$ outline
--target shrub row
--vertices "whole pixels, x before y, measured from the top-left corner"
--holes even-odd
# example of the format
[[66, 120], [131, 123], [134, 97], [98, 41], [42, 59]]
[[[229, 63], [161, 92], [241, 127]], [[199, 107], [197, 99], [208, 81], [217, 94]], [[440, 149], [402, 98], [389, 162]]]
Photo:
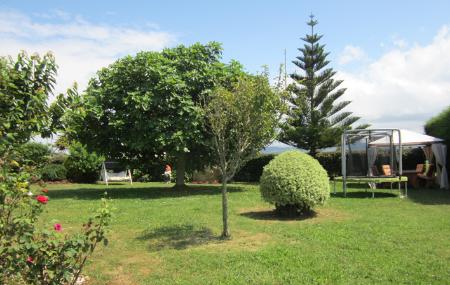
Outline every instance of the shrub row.
[[103, 158], [94, 153], [90, 153], [80, 144], [74, 144], [69, 149], [69, 155], [62, 153], [53, 153], [49, 145], [35, 142], [28, 142], [14, 149], [12, 153], [12, 158], [21, 166], [19, 170], [29, 173], [36, 180], [41, 179], [45, 181], [59, 181], [68, 179], [74, 182], [87, 183], [95, 182], [98, 178]]
[[236, 181], [243, 182], [259, 182], [261, 176], [263, 171], [264, 166], [266, 166], [276, 155], [272, 154], [268, 154], [266, 155], [261, 155], [247, 162], [243, 168], [234, 176], [234, 180]]
[[[262, 155], [247, 162], [247, 164], [235, 175], [234, 180], [241, 182], [258, 182], [262, 174], [264, 166], [265, 166], [277, 155], [272, 154], [268, 155]], [[318, 153], [316, 158], [322, 166], [327, 172], [329, 177], [332, 177], [341, 175], [341, 152], [328, 152], [326, 153]], [[417, 148], [412, 149], [405, 149], [403, 156], [403, 169], [415, 169], [417, 164], [425, 162], [425, 157], [422, 150]]]

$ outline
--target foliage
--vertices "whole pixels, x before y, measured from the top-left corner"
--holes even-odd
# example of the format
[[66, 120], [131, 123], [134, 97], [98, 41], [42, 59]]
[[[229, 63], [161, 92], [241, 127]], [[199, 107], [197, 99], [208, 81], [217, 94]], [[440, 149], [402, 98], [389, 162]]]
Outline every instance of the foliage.
[[37, 228], [38, 219], [49, 199], [46, 195], [49, 190], [43, 189], [41, 194], [35, 196], [31, 192], [26, 175], [22, 174], [17, 175], [11, 174], [6, 175], [6, 171], [4, 171], [0, 185], [0, 283], [5, 284], [74, 284], [77, 280], [88, 258], [92, 253], [99, 242], [103, 241], [106, 246], [105, 228], [109, 223], [111, 215], [105, 199], [103, 199], [102, 206], [93, 217], [92, 216], [84, 226], [81, 232], [72, 236], [63, 235], [64, 228], [58, 223], [53, 225], [53, 230]]
[[58, 152], [53, 152], [49, 158], [49, 162], [55, 164], [64, 164], [64, 163], [68, 156], [66, 153]]
[[127, 56], [100, 70], [90, 82], [86, 92], [80, 96], [76, 91], [71, 92], [67, 98], [61, 96], [59, 105], [67, 109], [62, 119], [67, 138], [82, 142], [90, 149], [102, 154], [113, 160], [126, 160], [134, 168], [165, 153], [177, 162], [177, 172], [184, 171], [186, 161], [190, 163], [207, 160], [209, 150], [206, 146], [206, 134], [203, 127], [204, 120], [201, 107], [199, 105], [199, 98], [207, 93], [215, 86], [224, 82], [226, 78], [242, 73], [240, 64], [233, 62], [228, 65], [221, 63], [221, 47], [219, 43], [212, 42], [205, 45], [197, 44], [187, 47], [182, 45], [159, 52], [141, 52], [134, 56]]
[[329, 177], [341, 176], [341, 153], [339, 152], [319, 152], [321, 153], [317, 153], [316, 158], [322, 166], [327, 172]]
[[[443, 111], [439, 114], [427, 121], [425, 125], [425, 133], [429, 135], [444, 139], [447, 146], [447, 170], [450, 166], [450, 106]], [[450, 179], [450, 170], [448, 173]]]
[[[319, 41], [323, 36], [314, 33], [314, 28], [317, 22], [312, 15], [310, 20], [307, 24], [311, 27], [311, 33], [302, 39], [305, 43], [303, 48], [299, 48], [301, 55], [297, 56], [293, 63], [302, 70], [305, 74], [299, 74], [295, 73], [290, 76], [296, 82], [287, 87], [291, 92], [290, 98], [288, 98], [290, 108], [286, 122], [283, 126], [280, 140], [286, 143], [309, 151], [312, 156], [316, 156], [317, 151], [322, 148], [333, 146], [338, 144], [340, 140], [340, 136], [344, 130], [348, 129], [360, 118], [353, 116], [349, 111], [342, 112], [343, 109], [351, 103], [351, 101], [341, 101], [337, 102], [345, 92], [345, 88], [338, 89], [343, 80], [334, 80], [333, 77], [336, 73], [332, 68], [324, 68], [330, 63], [327, 59], [329, 53], [325, 52], [324, 45], [320, 45]], [[357, 128], [365, 128], [369, 125], [362, 125]]]
[[42, 180], [47, 181], [58, 181], [65, 180], [67, 177], [67, 170], [64, 165], [51, 163], [44, 166], [40, 169], [39, 170], [40, 176]]
[[439, 114], [427, 121], [425, 125], [425, 130], [426, 134], [437, 137], [443, 139], [449, 144], [450, 144], [450, 106], [449, 106]]
[[67, 170], [67, 178], [72, 181], [77, 182], [86, 183], [95, 182], [99, 177], [101, 165], [104, 160], [102, 157], [93, 152], [90, 153], [81, 143], [74, 143], [69, 149], [70, 154], [65, 161], [64, 165]]
[[24, 52], [20, 52], [16, 59], [9, 57], [0, 57], [0, 154], [6, 153], [8, 147], [24, 143], [28, 141], [32, 135], [40, 133], [49, 134], [49, 119], [47, 102], [48, 96], [52, 93], [55, 82], [56, 72], [57, 68], [54, 57], [50, 52], [46, 54], [41, 58], [37, 53], [29, 56]]
[[260, 188], [263, 199], [268, 202], [275, 205], [277, 211], [281, 214], [293, 215], [301, 213], [309, 213], [316, 205], [323, 205], [330, 195], [329, 184], [329, 180], [326, 171], [317, 160], [306, 154], [298, 151], [289, 151], [279, 155], [266, 166], [261, 177]]
[[34, 167], [41, 167], [47, 163], [51, 154], [51, 148], [46, 144], [35, 142], [28, 142], [18, 146], [13, 150], [12, 158], [18, 162], [19, 164]]
[[267, 154], [265, 155], [260, 155], [250, 160], [238, 171], [234, 177], [234, 181], [247, 182], [259, 182], [261, 176], [263, 171], [264, 166], [265, 166], [277, 155], [273, 154]]
[[222, 184], [223, 228], [222, 237], [228, 237], [229, 233], [227, 221], [227, 194], [226, 185], [239, 169], [260, 150], [275, 138], [280, 115], [283, 105], [279, 94], [270, 87], [266, 74], [257, 76], [246, 76], [241, 78], [238, 83], [229, 90], [223, 87], [215, 89], [205, 107], [205, 111], [208, 124], [208, 129], [212, 137], [211, 144], [217, 156], [217, 165], [220, 171]]

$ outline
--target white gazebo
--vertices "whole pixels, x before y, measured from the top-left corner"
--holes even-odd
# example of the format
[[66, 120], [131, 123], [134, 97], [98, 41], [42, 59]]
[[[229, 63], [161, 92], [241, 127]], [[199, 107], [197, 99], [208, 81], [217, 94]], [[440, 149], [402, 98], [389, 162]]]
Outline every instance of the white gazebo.
[[[394, 132], [392, 140], [387, 137], [383, 137], [377, 140], [373, 141], [369, 143], [369, 156], [377, 155], [370, 151], [370, 147], [377, 147], [388, 146], [391, 144], [398, 145], [400, 141], [402, 146], [428, 146], [428, 148], [423, 148], [426, 158], [430, 161], [434, 154], [436, 162], [437, 176], [437, 182], [441, 188], [449, 189], [449, 184], [446, 166], [447, 150], [446, 146], [441, 139], [430, 136], [407, 130], [402, 129], [398, 132]], [[399, 132], [400, 134], [400, 139], [399, 136]]]

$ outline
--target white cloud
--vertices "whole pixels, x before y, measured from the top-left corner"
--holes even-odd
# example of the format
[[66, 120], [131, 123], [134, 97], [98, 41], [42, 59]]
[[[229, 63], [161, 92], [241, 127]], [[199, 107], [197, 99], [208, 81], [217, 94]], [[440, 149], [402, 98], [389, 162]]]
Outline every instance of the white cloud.
[[394, 38], [393, 43], [394, 46], [399, 48], [402, 49], [407, 47], [408, 46], [408, 42], [403, 39], [399, 38]]
[[74, 81], [78, 82], [81, 90], [85, 87], [90, 77], [100, 68], [112, 63], [116, 59], [127, 54], [132, 54], [142, 50], [159, 50], [176, 42], [176, 38], [173, 34], [156, 29], [156, 25], [145, 24], [143, 28], [138, 28], [122, 26], [116, 26], [94, 23], [86, 20], [80, 16], [75, 16], [62, 11], [56, 10], [46, 14], [36, 15], [32, 18], [24, 14], [16, 12], [0, 12], [0, 55], [16, 55], [21, 49], [30, 53], [37, 52], [41, 54], [51, 50], [55, 55], [57, 63], [59, 66], [56, 93], [62, 92], [69, 88]]
[[338, 59], [338, 63], [342, 65], [348, 64], [348, 63], [356, 61], [359, 61], [367, 58], [367, 55], [360, 47], [348, 45], [346, 46], [345, 46], [343, 51], [340, 55]]
[[354, 113], [363, 117], [365, 121], [372, 123], [374, 127], [387, 127], [406, 128], [418, 131], [423, 131], [424, 122], [432, 116], [438, 113], [450, 104], [450, 35], [448, 26], [444, 26], [439, 31], [430, 44], [421, 46], [417, 45], [402, 50], [396, 49], [389, 50], [383, 55], [363, 68], [357, 73], [339, 72], [337, 78], [345, 80], [343, 84], [348, 88], [345, 97], [353, 101], [349, 107]]

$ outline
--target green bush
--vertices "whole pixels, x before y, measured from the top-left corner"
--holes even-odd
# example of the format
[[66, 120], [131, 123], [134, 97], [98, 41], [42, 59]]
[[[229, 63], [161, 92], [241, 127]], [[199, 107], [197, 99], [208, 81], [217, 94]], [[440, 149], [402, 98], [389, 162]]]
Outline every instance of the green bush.
[[50, 155], [51, 151], [50, 147], [46, 144], [35, 142], [28, 142], [16, 148], [13, 154], [13, 158], [20, 164], [23, 166], [40, 167], [47, 163]]
[[85, 147], [79, 143], [74, 143], [69, 149], [70, 154], [65, 161], [64, 165], [67, 170], [67, 178], [73, 182], [88, 183], [92, 183], [96, 181], [99, 177], [102, 161], [103, 163], [103, 158], [95, 153], [89, 153]]
[[321, 152], [323, 153], [318, 153], [316, 158], [322, 166], [327, 172], [329, 177], [341, 176], [341, 153], [339, 152]]
[[39, 171], [42, 180], [47, 181], [58, 181], [65, 180], [67, 177], [67, 171], [63, 164], [49, 164], [42, 167]]
[[49, 157], [49, 162], [53, 164], [64, 164], [64, 163], [68, 156], [66, 153], [58, 152], [54, 153]]
[[268, 202], [275, 205], [277, 212], [282, 215], [289, 215], [308, 214], [317, 205], [322, 205], [330, 197], [329, 184], [327, 173], [317, 160], [307, 154], [296, 151], [289, 151], [279, 155], [268, 164], [264, 169], [260, 182], [260, 189], [263, 199]]
[[258, 182], [263, 172], [263, 168], [277, 155], [272, 154], [268, 154], [266, 155], [262, 155], [250, 160], [238, 171], [234, 177], [235, 182], [236, 181], [245, 182]]
[[[425, 134], [433, 136], [440, 138], [444, 140], [447, 146], [447, 168], [450, 168], [450, 105], [445, 110], [440, 113], [426, 122], [425, 127]], [[448, 173], [450, 179], [450, 170]]]

